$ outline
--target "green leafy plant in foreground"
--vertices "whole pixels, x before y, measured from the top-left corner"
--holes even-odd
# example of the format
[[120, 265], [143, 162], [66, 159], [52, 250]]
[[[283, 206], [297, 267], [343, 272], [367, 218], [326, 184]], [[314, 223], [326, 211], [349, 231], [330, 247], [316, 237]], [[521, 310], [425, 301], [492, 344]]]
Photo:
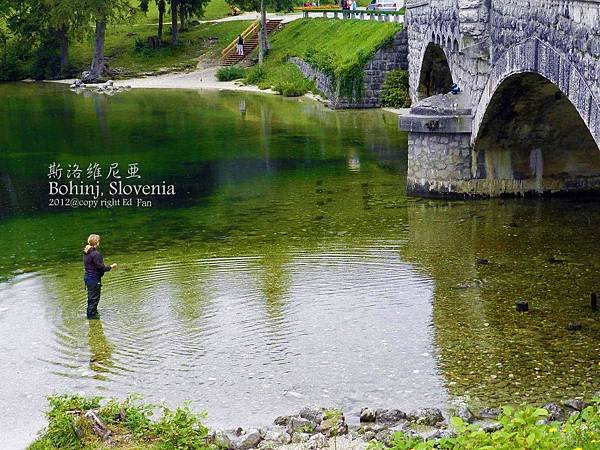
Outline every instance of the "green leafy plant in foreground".
[[[593, 403], [582, 411], [574, 414], [564, 423], [546, 421], [549, 412], [543, 408], [527, 407], [516, 409], [509, 407], [503, 407], [499, 422], [502, 428], [493, 432], [487, 432], [483, 430], [476, 424], [467, 424], [457, 417], [451, 418], [450, 423], [457, 433], [456, 437], [425, 441], [417, 437], [410, 437], [401, 432], [394, 433], [389, 446], [394, 450], [458, 449], [463, 450], [507, 450], [526, 449], [549, 450], [600, 450], [600, 399], [596, 398]], [[369, 446], [369, 450], [376, 450], [387, 448], [381, 443], [374, 441]]]

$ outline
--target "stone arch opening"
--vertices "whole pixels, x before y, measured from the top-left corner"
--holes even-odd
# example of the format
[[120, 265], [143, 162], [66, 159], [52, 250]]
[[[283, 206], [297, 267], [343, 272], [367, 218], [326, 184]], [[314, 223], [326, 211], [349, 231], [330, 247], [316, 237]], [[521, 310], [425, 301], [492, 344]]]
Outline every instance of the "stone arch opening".
[[427, 47], [424, 54], [419, 80], [419, 85], [417, 90], [419, 98], [424, 98], [439, 94], [444, 94], [450, 91], [453, 83], [449, 64], [444, 51], [439, 45], [430, 42]]
[[494, 93], [484, 114], [475, 143], [473, 157], [476, 178], [489, 180], [490, 186], [496, 183], [502, 192], [517, 194], [532, 194], [589, 191], [600, 193], [600, 151], [590, 131], [573, 104], [555, 84], [541, 75], [531, 72], [512, 74], [502, 82]]

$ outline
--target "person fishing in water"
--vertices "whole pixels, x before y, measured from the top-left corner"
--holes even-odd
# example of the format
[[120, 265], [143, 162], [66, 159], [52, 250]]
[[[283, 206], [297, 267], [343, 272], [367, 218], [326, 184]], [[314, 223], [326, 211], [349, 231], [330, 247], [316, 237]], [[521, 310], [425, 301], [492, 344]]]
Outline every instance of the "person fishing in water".
[[84, 281], [87, 291], [87, 319], [95, 319], [99, 318], [97, 308], [100, 300], [101, 290], [101, 279], [105, 273], [117, 267], [116, 262], [108, 266], [104, 265], [103, 256], [98, 250], [100, 243], [100, 236], [96, 234], [92, 234], [88, 237], [87, 244], [83, 250], [84, 277]]

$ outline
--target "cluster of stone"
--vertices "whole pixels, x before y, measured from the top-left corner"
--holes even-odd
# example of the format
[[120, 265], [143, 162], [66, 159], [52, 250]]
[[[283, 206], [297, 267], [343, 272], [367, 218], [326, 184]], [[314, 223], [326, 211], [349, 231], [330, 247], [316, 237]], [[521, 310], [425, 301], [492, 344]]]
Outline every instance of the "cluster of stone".
[[[207, 442], [228, 450], [274, 449], [290, 444], [302, 444], [302, 448], [313, 450], [330, 446], [330, 440], [342, 436], [348, 441], [370, 442], [375, 440], [386, 445], [390, 445], [394, 434], [399, 431], [408, 436], [414, 436], [426, 440], [436, 440], [457, 435], [439, 408], [422, 408], [408, 413], [398, 409], [381, 409], [363, 408], [360, 412], [359, 423], [347, 424], [344, 414], [339, 410], [320, 407], [306, 406], [294, 415], [277, 417], [272, 427], [268, 428], [224, 430], [213, 432], [207, 437]], [[452, 414], [461, 418], [464, 423], [471, 424], [486, 432], [493, 432], [501, 429], [502, 425], [498, 420], [500, 413], [499, 408], [483, 408], [475, 414], [466, 406], [459, 406]], [[548, 411], [548, 416], [540, 420], [539, 424], [548, 424], [552, 422], [564, 422], [569, 416], [586, 408], [589, 404], [579, 399], [572, 399], [561, 403], [548, 403], [542, 407]]]
[[104, 84], [96, 85], [86, 85], [83, 81], [79, 79], [75, 79], [73, 83], [69, 86], [72, 90], [79, 91], [86, 89], [93, 89], [93, 92], [100, 94], [113, 95], [116, 93], [125, 91], [131, 89], [131, 86], [118, 86], [113, 84], [115, 83], [111, 80], [106, 81]]
[[212, 433], [208, 438], [208, 442], [215, 444], [221, 448], [225, 448], [233, 450], [246, 450], [254, 448], [261, 449], [271, 449], [293, 443], [303, 443], [310, 449], [322, 448], [326, 446], [330, 437], [346, 435], [349, 431], [343, 413], [339, 410], [308, 406], [301, 409], [297, 415], [277, 417], [274, 422], [274, 426], [270, 428], [265, 428], [244, 430], [240, 428], [233, 430], [223, 430]]
[[314, 81], [317, 88], [326, 95], [329, 101], [329, 106], [334, 109], [359, 108], [371, 108], [380, 107], [380, 96], [387, 73], [392, 70], [408, 70], [408, 36], [405, 30], [396, 34], [391, 43], [378, 50], [373, 57], [365, 66], [363, 70], [363, 82], [361, 94], [355, 93], [351, 96], [341, 95], [339, 84], [331, 77], [300, 58], [292, 57], [289, 61], [297, 65], [306, 77]]

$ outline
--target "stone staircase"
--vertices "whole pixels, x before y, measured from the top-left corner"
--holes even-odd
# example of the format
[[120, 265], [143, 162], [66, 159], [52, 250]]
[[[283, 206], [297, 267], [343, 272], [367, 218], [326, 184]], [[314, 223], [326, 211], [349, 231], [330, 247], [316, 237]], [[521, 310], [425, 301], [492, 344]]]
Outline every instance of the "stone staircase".
[[[244, 55], [237, 55], [237, 37], [221, 52], [221, 65], [226, 66], [230, 66], [238, 63], [247, 57], [258, 45], [260, 26], [260, 21], [257, 20], [250, 25], [242, 34], [244, 41]], [[282, 20], [278, 19], [279, 20], [267, 20], [266, 24], [267, 36], [282, 26]]]

